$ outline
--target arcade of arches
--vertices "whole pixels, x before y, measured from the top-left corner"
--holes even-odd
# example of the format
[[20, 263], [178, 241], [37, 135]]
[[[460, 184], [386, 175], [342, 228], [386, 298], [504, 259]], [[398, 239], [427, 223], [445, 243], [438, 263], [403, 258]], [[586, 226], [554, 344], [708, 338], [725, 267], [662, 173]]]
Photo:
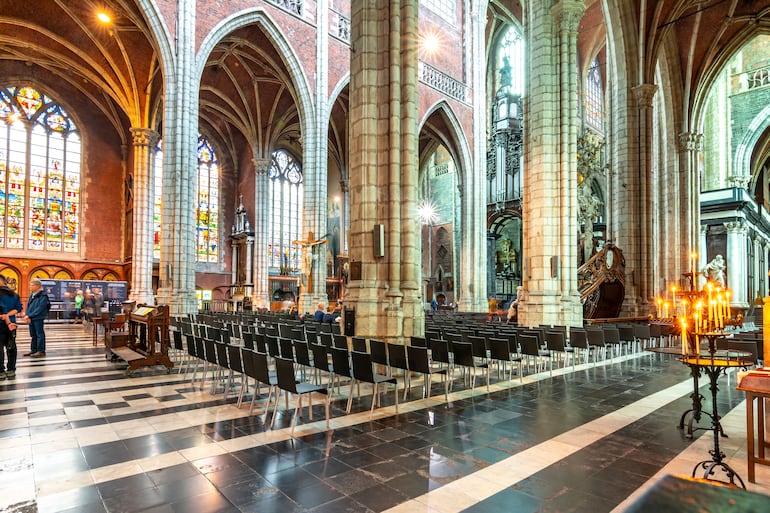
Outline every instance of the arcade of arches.
[[[609, 239], [625, 252], [627, 283], [622, 313], [643, 316], [652, 310], [655, 294], [680, 281], [692, 251], [698, 251], [700, 269], [717, 254], [725, 255], [734, 308], [747, 308], [767, 292], [766, 268], [770, 265], [770, 226], [767, 221], [768, 110], [764, 96], [770, 86], [764, 3], [759, 1], [705, 5], [669, 0], [649, 9], [636, 1], [606, 6], [596, 1], [518, 2], [400, 1], [360, 7], [332, 1], [259, 1], [254, 4], [142, 0], [70, 5], [43, 1], [33, 14], [18, 3], [8, 6], [0, 24], [4, 39], [0, 56], [0, 167], [2, 272], [24, 284], [31, 275], [80, 277], [100, 272], [129, 282], [132, 299], [170, 303], [176, 313], [196, 310], [195, 289], [214, 289], [218, 299], [248, 298], [256, 308], [276, 308], [276, 299], [298, 300], [301, 312], [320, 301], [342, 300], [357, 311], [357, 332], [397, 339], [422, 332], [424, 309], [434, 297], [461, 311], [486, 311], [489, 299], [505, 306], [519, 290], [519, 316], [524, 324], [580, 324], [582, 315], [576, 269]], [[309, 232], [325, 243], [307, 260], [302, 241]], [[211, 162], [201, 164], [201, 144]], [[101, 8], [111, 21], [96, 19]]]
[[354, 335], [396, 342], [424, 335], [426, 316], [436, 298], [439, 309], [483, 313], [517, 300], [519, 325], [584, 325], [578, 269], [611, 240], [625, 257], [625, 291], [619, 317], [645, 317], [655, 311], [655, 296], [684, 281], [683, 275], [723, 254], [732, 308], [746, 312], [770, 292], [770, 0], [619, 0], [81, 0], [1, 1], [0, 5], [0, 270], [27, 300], [29, 278], [126, 280], [132, 300], [169, 305], [175, 315], [198, 312], [197, 291], [213, 291], [214, 303], [225, 308], [281, 309], [296, 303], [300, 312], [312, 312], [318, 303], [339, 303], [355, 317]]

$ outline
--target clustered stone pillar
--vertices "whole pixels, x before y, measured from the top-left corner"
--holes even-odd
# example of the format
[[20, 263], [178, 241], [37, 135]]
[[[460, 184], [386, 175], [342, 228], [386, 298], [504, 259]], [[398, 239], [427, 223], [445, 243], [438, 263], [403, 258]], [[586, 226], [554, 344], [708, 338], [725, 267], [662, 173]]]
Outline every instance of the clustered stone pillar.
[[[328, 186], [327, 182], [329, 103], [328, 94], [328, 47], [329, 41], [328, 30], [317, 30], [314, 90], [314, 109], [309, 127], [303, 134], [304, 153], [303, 158], [304, 179], [303, 200], [303, 232], [299, 238], [304, 240], [311, 231], [315, 241], [327, 233]], [[312, 290], [308, 291], [301, 289], [298, 307], [300, 312], [313, 312], [318, 303], [326, 303], [327, 299], [326, 284], [327, 270], [326, 261], [329, 244], [322, 244], [312, 248], [308, 245], [302, 249], [303, 253], [313, 251], [312, 268]], [[318, 0], [316, 12], [316, 22], [318, 27], [328, 27], [329, 0]]]
[[576, 272], [577, 258], [577, 118], [575, 77], [577, 48], [577, 29], [585, 7], [579, 0], [562, 0], [549, 9], [542, 2], [531, 0], [526, 4], [525, 35], [528, 50], [527, 75], [529, 82], [529, 94], [526, 99], [527, 125], [524, 142], [527, 200], [523, 202], [523, 253], [525, 257], [523, 272], [524, 299], [519, 301], [519, 322], [524, 325], [553, 324], [582, 325], [582, 308], [579, 301]]
[[195, 269], [196, 261], [195, 238], [195, 220], [197, 173], [198, 103], [198, 78], [195, 74], [195, 0], [177, 0], [176, 60], [173, 74], [169, 74], [165, 92], [164, 139], [163, 207], [161, 225], [160, 288], [158, 292], [158, 302], [170, 304], [172, 314], [197, 313], [197, 301], [195, 297]]
[[[471, 2], [471, 25], [470, 29], [472, 65], [471, 70], [471, 79], [473, 114], [473, 168], [463, 175], [463, 182], [459, 184], [462, 221], [461, 241], [458, 267], [460, 271], [456, 286], [459, 291], [458, 308], [463, 311], [485, 311], [487, 307], [487, 298], [494, 298], [494, 272], [487, 274], [489, 255], [489, 250], [486, 238], [486, 202], [487, 133], [488, 125], [487, 119], [488, 103], [486, 84], [487, 58], [486, 52], [487, 0]], [[492, 276], [492, 286], [487, 286]]]
[[131, 287], [131, 299], [139, 303], [154, 304], [152, 282], [153, 254], [153, 213], [154, 205], [152, 181], [155, 149], [159, 139], [159, 134], [153, 130], [146, 128], [131, 128], [133, 155], [133, 241]]
[[[424, 333], [424, 315], [419, 294], [419, 240], [417, 212], [418, 141], [417, 134], [417, 82], [418, 0], [372, 0], [371, 2], [351, 2], [350, 163], [350, 247], [351, 271], [346, 306], [355, 310], [355, 335], [399, 340]], [[384, 225], [384, 241], [379, 236], [378, 225]]]
[[269, 213], [271, 204], [270, 191], [269, 172], [272, 162], [270, 158], [254, 158], [253, 162], [255, 174], [255, 209], [254, 238], [256, 250], [253, 255], [254, 285], [252, 303], [255, 308], [269, 308], [270, 304], [268, 274], [268, 255], [267, 251], [269, 240]]
[[[700, 251], [700, 233], [698, 227], [700, 226], [699, 189], [699, 175], [698, 171], [700, 156], [702, 149], [703, 135], [698, 133], [684, 132], [679, 135], [680, 169], [679, 177], [680, 181], [679, 199], [682, 221], [679, 226], [681, 231], [678, 240], [687, 242], [686, 248], [684, 242], [680, 246], [680, 262], [688, 268], [692, 251]], [[707, 258], [704, 253], [702, 259]]]
[[748, 308], [747, 288], [748, 262], [747, 240], [746, 238], [747, 228], [745, 222], [741, 220], [723, 223], [727, 233], [727, 255], [725, 256], [727, 271], [727, 286], [732, 291], [731, 302], [731, 307]]

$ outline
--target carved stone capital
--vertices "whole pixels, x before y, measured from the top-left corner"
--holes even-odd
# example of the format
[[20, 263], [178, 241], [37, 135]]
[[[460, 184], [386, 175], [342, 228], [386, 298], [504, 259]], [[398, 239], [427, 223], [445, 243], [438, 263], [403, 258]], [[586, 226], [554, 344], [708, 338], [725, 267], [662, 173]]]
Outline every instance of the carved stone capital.
[[554, 5], [551, 10], [553, 17], [558, 21], [558, 25], [560, 32], [564, 32], [576, 34], [581, 20], [585, 11], [585, 5], [583, 1], [567, 0], [561, 0]]
[[728, 234], [731, 233], [736, 233], [740, 234], [746, 232], [747, 228], [743, 220], [736, 221], [726, 222], [723, 224]]
[[340, 183], [340, 189], [342, 193], [344, 193], [348, 192], [348, 181], [346, 180], [340, 180], [339, 185]]
[[680, 151], [702, 151], [703, 134], [697, 133], [687, 132], [683, 132], [679, 134], [679, 147]]
[[146, 128], [132, 128], [129, 129], [132, 137], [132, 144], [134, 147], [143, 146], [147, 146], [154, 149], [160, 139], [160, 134], [152, 129]]
[[272, 166], [272, 159], [266, 158], [260, 158], [256, 157], [252, 159], [255, 171], [257, 175], [267, 174]]
[[708, 232], [709, 226], [705, 224], [701, 224], [700, 227], [700, 234], [705, 237], [706, 236]]
[[653, 107], [653, 103], [654, 96], [658, 89], [658, 86], [654, 84], [640, 84], [640, 85], [630, 88], [636, 100], [637, 105], [640, 109], [643, 108], [651, 109]]
[[728, 185], [732, 187], [739, 188], [747, 189], [751, 179], [751, 176], [745, 175], [735, 175], [728, 177], [726, 181]]

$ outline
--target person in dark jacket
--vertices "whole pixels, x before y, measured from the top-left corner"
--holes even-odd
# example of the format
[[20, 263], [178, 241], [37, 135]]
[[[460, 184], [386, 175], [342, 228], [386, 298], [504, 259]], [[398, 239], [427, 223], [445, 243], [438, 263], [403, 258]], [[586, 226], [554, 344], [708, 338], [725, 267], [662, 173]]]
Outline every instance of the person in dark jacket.
[[30, 356], [34, 358], [46, 357], [46, 341], [44, 329], [44, 322], [48, 315], [50, 308], [50, 301], [48, 296], [43, 289], [40, 279], [32, 279], [30, 282], [30, 295], [25, 312], [25, 319], [29, 325], [29, 329], [31, 338], [31, 349], [29, 353], [25, 353], [25, 356]]
[[[0, 380], [8, 378], [9, 379], [15, 378], [17, 354], [16, 339], [16, 314], [21, 311], [22, 305], [19, 297], [8, 285], [5, 277], [0, 274]], [[7, 354], [7, 366], [5, 359], [6, 352]]]
[[325, 307], [324, 303], [319, 303], [316, 312], [315, 312], [313, 317], [314, 321], [318, 322], [322, 322], [324, 318], [325, 313], [324, 308]]

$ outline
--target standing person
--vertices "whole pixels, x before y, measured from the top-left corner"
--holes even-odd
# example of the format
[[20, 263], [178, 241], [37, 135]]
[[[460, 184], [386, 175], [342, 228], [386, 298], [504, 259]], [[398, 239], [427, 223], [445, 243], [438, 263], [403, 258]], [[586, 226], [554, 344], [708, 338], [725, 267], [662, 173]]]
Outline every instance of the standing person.
[[83, 315], [82, 310], [85, 297], [82, 290], [78, 289], [75, 296], [74, 300], [75, 312], [75, 319], [71, 322], [82, 324], [83, 322]]
[[100, 287], [94, 287], [92, 290], [94, 298], [93, 300], [94, 306], [94, 317], [100, 317], [105, 303], [103, 294]]
[[[10, 379], [15, 378], [16, 362], [17, 357], [16, 336], [16, 314], [21, 311], [22, 305], [18, 295], [9, 287], [5, 277], [0, 274], [0, 380], [7, 378]], [[6, 351], [8, 358], [6, 367], [5, 363], [5, 355]]]
[[41, 280], [32, 278], [29, 285], [31, 294], [28, 300], [24, 318], [28, 322], [31, 339], [31, 348], [30, 353], [25, 353], [25, 356], [30, 356], [34, 358], [46, 357], [46, 342], [44, 328], [44, 322], [50, 309], [50, 301], [47, 294], [43, 291]]

